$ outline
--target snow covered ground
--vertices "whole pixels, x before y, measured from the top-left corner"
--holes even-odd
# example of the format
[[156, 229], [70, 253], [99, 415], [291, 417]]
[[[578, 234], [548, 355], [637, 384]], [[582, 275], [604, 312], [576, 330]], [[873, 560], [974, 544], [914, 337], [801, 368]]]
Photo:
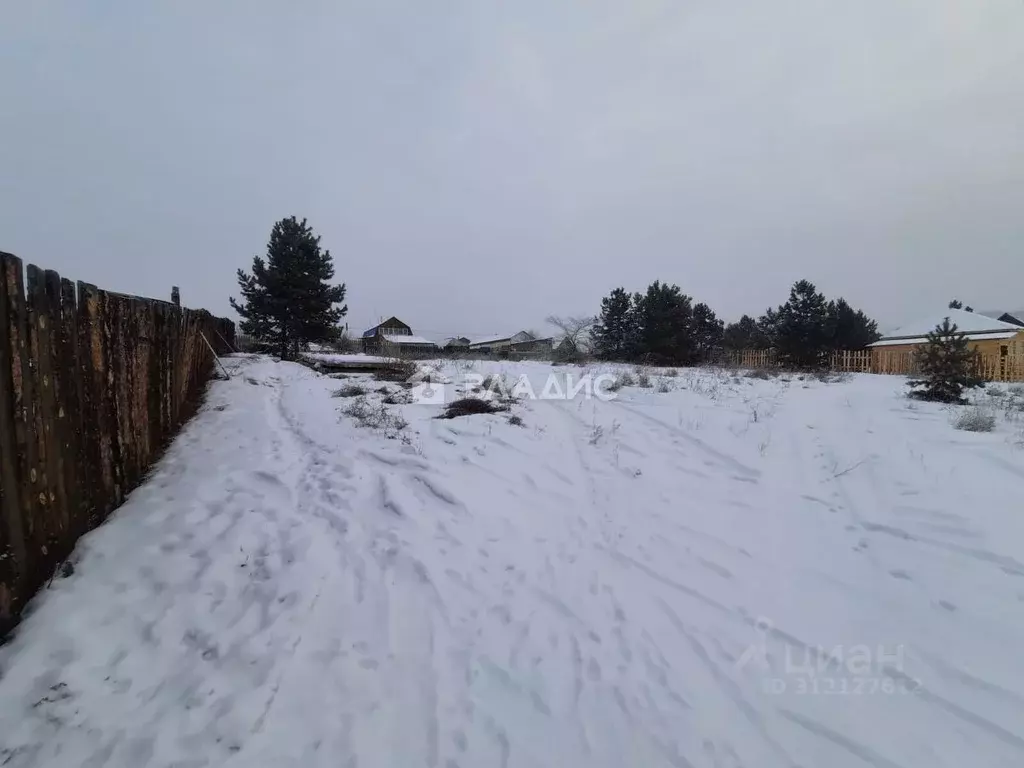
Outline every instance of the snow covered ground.
[[[520, 766], [903, 768], [1024, 765], [1024, 453], [1019, 425], [1002, 420], [995, 434], [954, 431], [947, 410], [902, 399], [902, 378], [862, 376], [840, 383], [751, 379], [697, 370], [620, 390], [616, 400], [526, 401], [513, 407], [522, 427], [500, 414], [437, 421], [440, 405], [386, 406], [409, 422], [393, 440], [340, 414], [354, 400], [330, 396], [342, 384], [297, 365], [236, 358], [234, 379], [214, 384], [207, 403], [152, 474], [110, 521], [80, 542], [73, 575], [56, 579], [0, 656], [0, 764], [8, 766], [358, 766], [365, 768]], [[580, 369], [491, 362], [476, 370], [529, 374], [532, 381]]]

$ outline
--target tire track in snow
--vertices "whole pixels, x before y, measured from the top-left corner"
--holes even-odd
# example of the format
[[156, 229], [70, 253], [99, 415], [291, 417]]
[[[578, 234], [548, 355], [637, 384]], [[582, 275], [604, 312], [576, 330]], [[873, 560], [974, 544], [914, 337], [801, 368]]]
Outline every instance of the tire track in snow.
[[746, 464], [729, 455], [718, 450], [685, 430], [670, 425], [646, 413], [641, 409], [627, 405], [617, 399], [609, 401], [612, 405], [628, 412], [659, 428], [671, 436], [680, 438], [697, 448], [712, 459], [722, 467], [739, 474], [748, 482], [755, 481], [761, 477], [761, 471]]
[[779, 712], [782, 716], [809, 732], [832, 744], [840, 747], [847, 752], [875, 768], [903, 768], [903, 767], [884, 757], [865, 745], [828, 728], [815, 720], [803, 716], [784, 708], [779, 708]]
[[669, 621], [689, 645], [695, 656], [708, 671], [720, 690], [736, 707], [776, 755], [792, 768], [800, 768], [789, 753], [769, 734], [763, 718], [743, 694], [742, 690], [736, 682], [725, 674], [697, 638], [687, 627], [671, 607], [662, 598], [657, 598], [657, 603]]

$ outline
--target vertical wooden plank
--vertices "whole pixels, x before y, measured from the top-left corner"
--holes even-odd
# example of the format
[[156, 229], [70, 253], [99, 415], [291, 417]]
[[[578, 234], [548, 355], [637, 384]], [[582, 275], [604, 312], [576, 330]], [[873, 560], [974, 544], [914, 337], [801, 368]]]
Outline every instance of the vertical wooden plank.
[[133, 318], [135, 335], [137, 340], [132, 383], [135, 407], [135, 434], [138, 466], [137, 470], [136, 483], [141, 482], [154, 455], [151, 440], [151, 431], [156, 424], [150, 409], [150, 358], [153, 348], [152, 301], [135, 300], [134, 305]]
[[145, 362], [147, 369], [148, 388], [144, 392], [149, 429], [147, 447], [149, 462], [159, 455], [162, 430], [160, 407], [160, 387], [161, 383], [159, 363], [162, 328], [161, 321], [161, 303], [153, 303], [147, 305], [147, 333], [150, 338]]
[[170, 334], [170, 326], [169, 321], [170, 313], [166, 305], [160, 304], [157, 308], [157, 336], [159, 340], [156, 366], [158, 375], [158, 394], [159, 420], [158, 439], [161, 446], [165, 444], [170, 431], [170, 422], [168, 406], [168, 372], [167, 365]]
[[106, 373], [102, 344], [102, 311], [100, 291], [93, 285], [79, 281], [78, 286], [78, 315], [79, 359], [82, 381], [83, 481], [82, 490], [87, 511], [87, 527], [94, 528], [104, 517], [107, 492], [106, 455], [103, 445], [103, 424], [105, 416], [103, 392]]
[[113, 507], [117, 507], [123, 502], [125, 491], [125, 468], [129, 462], [129, 449], [125, 437], [130, 428], [127, 423], [129, 411], [126, 396], [124, 333], [124, 302], [118, 295], [106, 293], [105, 341], [107, 354], [108, 374], [107, 380], [108, 398], [111, 408], [111, 438], [112, 442], [114, 490], [112, 501]]
[[53, 507], [50, 512], [59, 524], [59, 538], [55, 543], [57, 550], [53, 557], [59, 562], [72, 551], [75, 537], [71, 523], [71, 504], [69, 500], [66, 477], [68, 464], [73, 464], [75, 459], [69, 433], [65, 391], [72, 387], [73, 371], [63, 369], [65, 357], [62, 345], [63, 327], [63, 314], [61, 306], [61, 279], [58, 273], [47, 269], [43, 274], [43, 289], [46, 300], [45, 328], [40, 328], [40, 337], [47, 336], [45, 345], [48, 349], [49, 375], [49, 397], [52, 401], [50, 408], [52, 420], [48, 437], [48, 462]]
[[62, 547], [67, 527], [61, 508], [60, 489], [62, 484], [57, 433], [57, 411], [53, 385], [53, 358], [51, 340], [53, 317], [45, 288], [44, 272], [33, 264], [27, 267], [27, 302], [29, 322], [29, 339], [34, 363], [36, 404], [34, 425], [39, 455], [38, 469], [39, 473], [38, 489], [40, 510], [45, 531], [45, 543], [41, 549], [42, 559], [40, 564], [47, 578], [62, 555]]
[[101, 497], [101, 519], [105, 519], [111, 510], [118, 504], [119, 484], [119, 447], [117, 437], [117, 415], [114, 397], [114, 379], [111, 329], [113, 309], [110, 296], [102, 289], [98, 294], [98, 339], [94, 339], [99, 355], [98, 366], [99, 428], [98, 432], [99, 438], [103, 493]]
[[0, 638], [12, 627], [25, 601], [28, 589], [28, 548], [22, 510], [23, 487], [27, 482], [21, 471], [24, 463], [16, 435], [24, 430], [20, 404], [15, 389], [14, 379], [21, 376], [18, 323], [22, 320], [18, 305], [24, 306], [20, 289], [21, 261], [11, 254], [0, 252]]
[[59, 337], [59, 357], [62, 376], [61, 386], [64, 430], [64, 479], [69, 508], [69, 515], [72, 533], [76, 538], [87, 531], [87, 506], [83, 500], [80, 478], [83, 465], [82, 374], [79, 356], [79, 338], [77, 326], [77, 307], [75, 287], [71, 280], [61, 279], [60, 286], [61, 323]]

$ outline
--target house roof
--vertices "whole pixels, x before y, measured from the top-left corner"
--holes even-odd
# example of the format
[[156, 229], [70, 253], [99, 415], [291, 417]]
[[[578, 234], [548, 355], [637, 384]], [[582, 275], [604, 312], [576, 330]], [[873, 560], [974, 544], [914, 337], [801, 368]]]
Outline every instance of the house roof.
[[924, 342], [928, 333], [932, 331], [948, 317], [951, 323], [955, 324], [958, 331], [967, 334], [969, 339], [973, 340], [989, 338], [1010, 338], [1023, 329], [1019, 326], [998, 320], [981, 313], [971, 312], [964, 310], [950, 308], [897, 328], [869, 346], [889, 346]]
[[1009, 316], [1015, 318], [1024, 327], [1024, 308], [1021, 309], [1013, 310], [988, 310], [981, 313], [986, 316], [996, 319], [1001, 319], [1005, 316]]
[[435, 346], [434, 342], [418, 336], [405, 334], [398, 335], [386, 334], [381, 335], [387, 341], [401, 345], [426, 345]]
[[[882, 347], [926, 343], [928, 340], [926, 336], [919, 337], [908, 337], [893, 339], [882, 339], [867, 346], [871, 347]], [[966, 338], [971, 341], [997, 339], [1007, 339], [1012, 338], [1022, 331], [1024, 331], [1024, 328], [1018, 328], [1018, 331], [1008, 331], [966, 334]]]
[[378, 328], [385, 327], [393, 327], [395, 324], [400, 325], [406, 328], [412, 328], [395, 316], [393, 316], [364, 331], [362, 335], [364, 337], [369, 337], [374, 336]]
[[471, 341], [470, 346], [475, 346], [499, 342], [502, 341], [511, 341], [512, 335], [506, 335], [487, 337]]
[[498, 336], [481, 338], [472, 341], [470, 346], [476, 346], [506, 341], [510, 342], [518, 336], [525, 337], [515, 343], [523, 343], [543, 340], [533, 336], [527, 331], [520, 331], [515, 333]]

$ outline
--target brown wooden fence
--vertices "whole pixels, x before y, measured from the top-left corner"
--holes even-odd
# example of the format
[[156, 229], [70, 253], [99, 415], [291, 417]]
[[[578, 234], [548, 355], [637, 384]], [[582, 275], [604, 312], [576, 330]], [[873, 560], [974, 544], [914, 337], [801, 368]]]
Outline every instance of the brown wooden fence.
[[19, 258], [0, 251], [0, 638], [13, 626], [26, 602], [71, 552], [77, 539], [103, 521], [141, 481], [149, 466], [196, 407], [214, 359], [202, 336], [220, 353], [231, 350], [235, 324], [202, 311], [183, 309], [172, 303], [103, 291], [89, 284], [62, 279], [56, 272], [29, 265], [26, 272]]
[[[830, 360], [830, 369], [835, 371], [901, 375], [912, 375], [917, 373], [917, 362], [913, 352], [904, 350], [887, 350], [882, 348], [873, 350], [839, 351], [832, 354]], [[981, 377], [988, 381], [1024, 381], [1024, 355], [1012, 354], [1007, 356], [993, 355], [981, 355], [980, 360]], [[777, 363], [772, 350], [746, 350], [733, 354], [729, 360], [730, 364], [746, 368], [765, 368], [776, 367]]]

